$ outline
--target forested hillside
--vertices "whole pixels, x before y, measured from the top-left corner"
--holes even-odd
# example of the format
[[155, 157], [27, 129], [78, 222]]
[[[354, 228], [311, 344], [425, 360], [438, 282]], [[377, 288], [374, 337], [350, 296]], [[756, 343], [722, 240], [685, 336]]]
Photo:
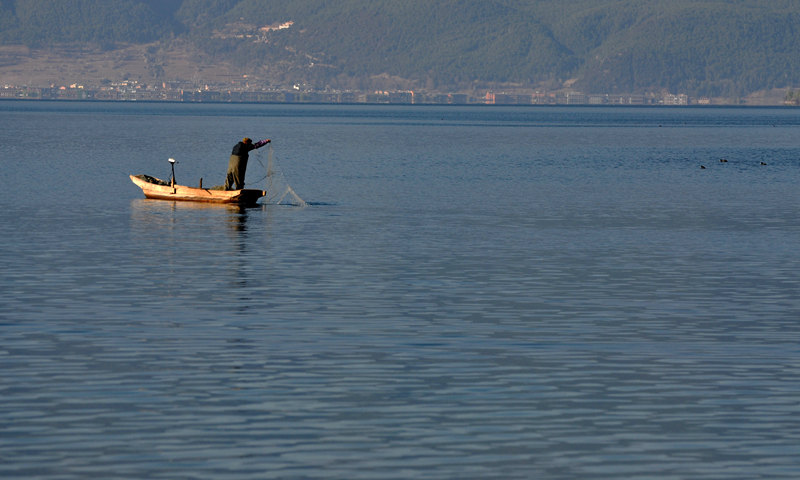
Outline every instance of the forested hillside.
[[788, 0], [569, 0], [327, 0], [0, 0], [0, 42], [45, 48], [62, 43], [89, 42], [110, 50], [120, 43], [166, 43], [179, 39], [192, 43], [213, 58], [272, 72], [283, 80], [322, 86], [356, 87], [369, 78], [381, 75], [409, 87], [433, 89], [462, 88], [489, 83], [555, 87], [567, 84], [586, 92], [629, 93], [664, 90], [700, 95], [738, 97], [760, 89], [800, 86], [800, 2]]

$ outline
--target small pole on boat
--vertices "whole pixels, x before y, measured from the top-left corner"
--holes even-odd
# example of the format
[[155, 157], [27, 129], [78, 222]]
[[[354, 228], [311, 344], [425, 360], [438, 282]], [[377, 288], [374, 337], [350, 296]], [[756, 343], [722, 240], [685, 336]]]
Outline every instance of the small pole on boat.
[[174, 169], [174, 165], [176, 162], [177, 161], [173, 158], [169, 158], [168, 161], [171, 165], [172, 172], [171, 179], [171, 186], [174, 187], [175, 183], [175, 176]]
[[175, 178], [174, 167], [175, 163], [177, 163], [175, 159], [173, 158], [169, 158], [168, 161], [171, 165], [172, 174], [171, 175], [171, 186], [173, 189], [173, 193], [175, 193], [175, 185], [176, 183]]

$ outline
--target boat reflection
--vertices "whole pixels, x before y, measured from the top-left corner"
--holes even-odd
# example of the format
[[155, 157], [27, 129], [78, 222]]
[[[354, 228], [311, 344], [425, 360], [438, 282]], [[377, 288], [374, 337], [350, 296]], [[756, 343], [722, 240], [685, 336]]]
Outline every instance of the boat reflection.
[[190, 281], [191, 275], [179, 274], [185, 270], [194, 271], [210, 268], [216, 272], [217, 281], [230, 282], [238, 288], [251, 284], [250, 268], [255, 254], [270, 243], [270, 206], [260, 205], [249, 207], [234, 205], [140, 199], [131, 200], [131, 238], [136, 250], [143, 255], [154, 255], [160, 259], [158, 264], [164, 275], [181, 277], [176, 282]]
[[[188, 228], [199, 226], [211, 233], [211, 231], [216, 230], [215, 225], [220, 225], [219, 221], [223, 220], [230, 230], [239, 234], [247, 232], [247, 225], [249, 212], [265, 211], [266, 206], [259, 204], [247, 206], [232, 204], [221, 204], [143, 199], [131, 200], [132, 221], [140, 232], [149, 230], [153, 227], [166, 226], [174, 227], [178, 222], [182, 223]], [[201, 214], [206, 211], [209, 215]]]

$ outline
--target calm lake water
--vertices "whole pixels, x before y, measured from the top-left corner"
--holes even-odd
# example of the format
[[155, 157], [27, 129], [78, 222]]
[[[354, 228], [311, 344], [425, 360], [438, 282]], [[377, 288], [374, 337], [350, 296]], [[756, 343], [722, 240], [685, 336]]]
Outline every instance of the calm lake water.
[[[0, 153], [4, 194], [0, 198], [0, 469], [2, 478], [425, 479], [797, 479], [800, 472], [800, 109], [700, 108], [335, 106], [81, 103], [2, 101], [0, 105]], [[273, 139], [272, 155], [288, 183], [310, 206], [264, 204], [248, 209], [146, 200], [127, 175], [144, 173], [168, 179], [173, 156], [179, 183], [222, 184], [231, 148], [242, 136]], [[262, 188], [267, 148], [251, 155], [248, 183]]]

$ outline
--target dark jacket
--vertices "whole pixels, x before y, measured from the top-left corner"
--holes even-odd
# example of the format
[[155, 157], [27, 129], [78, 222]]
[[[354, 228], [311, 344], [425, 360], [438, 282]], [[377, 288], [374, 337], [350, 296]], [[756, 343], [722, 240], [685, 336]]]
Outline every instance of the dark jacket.
[[249, 152], [256, 148], [252, 143], [246, 144], [243, 142], [239, 142], [234, 146], [232, 150], [232, 154], [244, 158], [242, 159], [247, 159], [249, 156]]
[[253, 150], [261, 147], [269, 143], [269, 140], [262, 140], [255, 143], [249, 143], [239, 142], [234, 146], [232, 150], [232, 155], [240, 156], [243, 160], [247, 160], [249, 157], [249, 152]]

